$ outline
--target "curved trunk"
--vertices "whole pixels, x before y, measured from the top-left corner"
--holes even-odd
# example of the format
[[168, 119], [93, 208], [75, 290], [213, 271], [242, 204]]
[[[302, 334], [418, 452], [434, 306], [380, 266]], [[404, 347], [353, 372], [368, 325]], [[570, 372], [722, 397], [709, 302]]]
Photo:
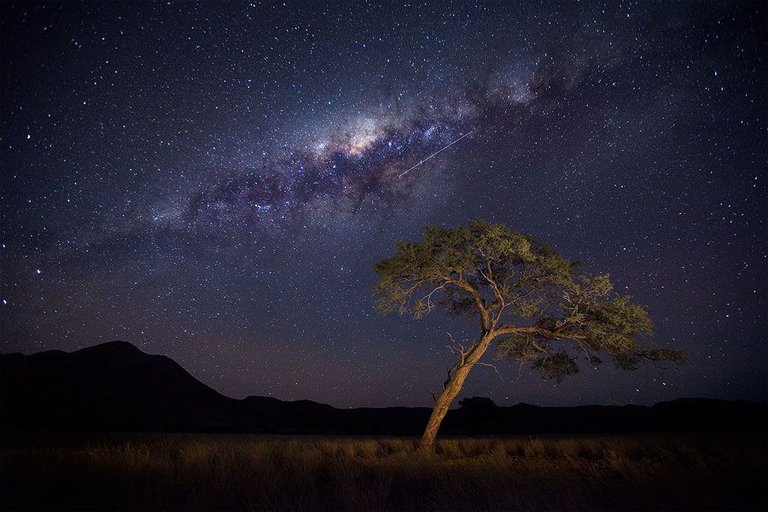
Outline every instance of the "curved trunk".
[[466, 357], [464, 363], [457, 367], [452, 377], [435, 401], [432, 412], [424, 432], [419, 443], [418, 451], [422, 453], [433, 453], [437, 434], [440, 426], [450, 407], [461, 390], [466, 379], [473, 366], [476, 364], [485, 352], [493, 338], [493, 335], [485, 335], [481, 340], [469, 353]]

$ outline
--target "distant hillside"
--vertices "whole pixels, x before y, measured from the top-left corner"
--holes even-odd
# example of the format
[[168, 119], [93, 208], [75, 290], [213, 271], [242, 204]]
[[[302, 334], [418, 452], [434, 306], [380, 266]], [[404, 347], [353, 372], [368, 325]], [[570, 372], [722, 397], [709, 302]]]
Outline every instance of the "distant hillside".
[[46, 428], [125, 430], [177, 430], [196, 429], [201, 427], [226, 429], [232, 425], [232, 410], [237, 401], [223, 396], [194, 378], [173, 360], [164, 356], [147, 355], [129, 343], [115, 341], [70, 353], [51, 351], [31, 355], [13, 354], [0, 356], [0, 399], [3, 426]]
[[[0, 355], [0, 427], [5, 430], [37, 429], [66, 430], [232, 432], [314, 434], [419, 434], [429, 415], [429, 408], [378, 408], [338, 409], [311, 401], [288, 402], [266, 397], [250, 397], [238, 400], [224, 396], [197, 380], [173, 360], [164, 356], [148, 355], [129, 343], [116, 341], [72, 352], [50, 351], [32, 355], [12, 354]], [[496, 407], [489, 401], [476, 401], [449, 413], [442, 431], [446, 434], [509, 434], [674, 431], [766, 431], [767, 405], [744, 401], [731, 402], [706, 399], [680, 399], [651, 407], [629, 406], [539, 407], [523, 404], [510, 407]]]

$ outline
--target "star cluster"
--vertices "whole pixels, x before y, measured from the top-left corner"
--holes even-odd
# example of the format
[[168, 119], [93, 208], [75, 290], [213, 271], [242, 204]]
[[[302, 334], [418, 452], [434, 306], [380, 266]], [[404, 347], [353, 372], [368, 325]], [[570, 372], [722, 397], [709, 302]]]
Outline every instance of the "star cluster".
[[435, 315], [420, 322], [376, 315], [373, 305], [374, 263], [390, 254], [395, 240], [418, 237], [425, 224], [452, 226], [476, 219], [504, 223], [545, 240], [592, 272], [609, 271], [619, 289], [650, 309], [658, 341], [690, 352], [690, 363], [677, 372], [586, 370], [559, 388], [518, 367], [501, 368], [504, 381], [480, 367], [469, 380], [465, 394], [489, 396], [501, 404], [647, 403], [684, 396], [765, 399], [767, 242], [765, 232], [768, 191], [765, 184], [767, 120], [765, 8], [761, 3], [535, 2], [166, 2], [3, 3], [0, 7], [0, 154], [3, 164], [0, 180], [0, 350], [7, 351], [69, 350], [115, 339], [130, 341], [146, 351], [169, 355], [206, 383], [231, 396], [269, 395], [284, 399], [312, 399], [340, 406], [428, 405], [450, 361], [446, 330], [459, 339], [472, 336], [472, 326]]

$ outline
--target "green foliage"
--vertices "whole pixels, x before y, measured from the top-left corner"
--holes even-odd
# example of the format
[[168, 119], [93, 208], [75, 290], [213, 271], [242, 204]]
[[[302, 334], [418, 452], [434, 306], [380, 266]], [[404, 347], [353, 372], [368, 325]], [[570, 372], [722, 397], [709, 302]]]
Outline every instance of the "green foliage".
[[615, 294], [608, 274], [589, 276], [578, 273], [580, 265], [563, 257], [548, 245], [504, 225], [476, 221], [468, 225], [447, 229], [428, 226], [421, 242], [399, 242], [393, 256], [378, 263], [375, 268], [379, 279], [376, 287], [377, 307], [382, 314], [411, 314], [416, 320], [442, 306], [448, 314], [480, 318], [483, 339], [490, 337], [497, 341], [497, 355], [529, 366], [539, 371], [543, 377], [557, 380], [578, 372], [577, 360], [582, 357], [593, 367], [601, 362], [600, 355], [611, 357], [620, 369], [634, 369], [642, 359], [660, 362], [682, 363], [686, 356], [678, 350], [643, 346], [639, 339], [652, 333], [652, 323], [645, 309], [631, 301], [630, 297]]
[[[394, 256], [379, 262], [375, 267], [379, 280], [376, 289], [379, 311], [385, 314], [396, 312], [401, 314], [410, 313], [417, 319], [433, 310], [435, 304], [431, 296], [415, 297], [416, 293], [427, 289], [430, 285], [436, 288], [441, 287], [446, 303], [454, 309], [465, 312], [470, 304], [475, 304], [474, 297], [465, 295], [469, 286], [479, 289], [484, 286], [484, 274], [500, 271], [504, 273], [516, 268], [525, 271], [525, 281], [556, 284], [570, 280], [573, 272], [571, 262], [558, 255], [550, 248], [526, 235], [514, 231], [506, 226], [475, 221], [467, 227], [448, 229], [427, 226], [422, 242], [399, 242]], [[508, 294], [513, 290], [505, 283], [499, 281], [500, 291]]]
[[544, 377], [561, 382], [565, 376], [575, 374], [579, 372], [579, 368], [574, 357], [568, 354], [569, 353], [562, 349], [553, 353], [537, 357], [533, 361], [532, 368], [537, 369]]

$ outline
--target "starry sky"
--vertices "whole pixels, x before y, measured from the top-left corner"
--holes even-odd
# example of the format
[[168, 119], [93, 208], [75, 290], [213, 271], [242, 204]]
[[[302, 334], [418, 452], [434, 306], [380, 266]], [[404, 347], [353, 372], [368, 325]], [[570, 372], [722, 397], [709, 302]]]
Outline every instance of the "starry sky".
[[655, 341], [689, 351], [689, 364], [664, 374], [652, 367], [625, 374], [603, 364], [557, 385], [511, 363], [498, 362], [501, 378], [487, 367], [475, 367], [461, 396], [488, 396], [504, 406], [520, 402], [549, 405], [650, 403], [687, 396], [766, 400], [767, 170], [768, 16], [763, 2], [448, 2], [106, 2], [0, 3], [0, 266], [0, 352], [70, 350], [120, 338], [147, 352], [171, 356], [197, 378], [228, 396], [266, 395], [289, 400], [310, 399], [338, 406], [427, 406], [452, 362], [447, 333], [468, 340], [479, 327], [436, 313], [419, 322], [406, 317], [379, 317], [373, 306], [374, 263], [392, 253], [395, 240], [418, 238], [424, 225], [455, 226], [477, 218], [506, 224], [547, 241], [591, 272], [610, 272], [618, 290], [647, 306], [655, 323]]

